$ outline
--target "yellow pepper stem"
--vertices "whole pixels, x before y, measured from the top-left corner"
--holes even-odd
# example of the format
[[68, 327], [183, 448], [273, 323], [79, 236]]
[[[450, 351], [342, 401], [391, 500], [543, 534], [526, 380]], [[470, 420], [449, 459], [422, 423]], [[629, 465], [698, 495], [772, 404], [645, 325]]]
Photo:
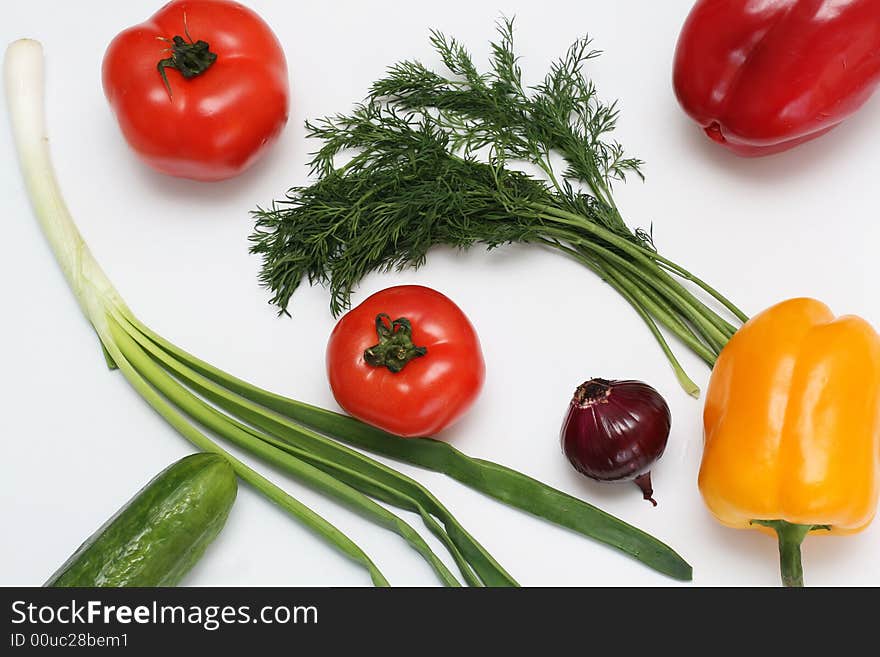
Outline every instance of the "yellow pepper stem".
[[780, 564], [783, 587], [804, 587], [801, 553], [801, 545], [808, 532], [815, 530], [826, 530], [831, 529], [826, 525], [805, 525], [795, 524], [782, 520], [752, 520], [751, 523], [771, 528], [777, 533], [779, 544]]

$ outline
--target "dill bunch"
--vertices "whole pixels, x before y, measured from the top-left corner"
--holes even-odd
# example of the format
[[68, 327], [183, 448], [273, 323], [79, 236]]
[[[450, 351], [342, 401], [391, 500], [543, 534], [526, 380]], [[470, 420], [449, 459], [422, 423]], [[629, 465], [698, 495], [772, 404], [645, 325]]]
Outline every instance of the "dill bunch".
[[[727, 309], [738, 322], [747, 316], [712, 287], [658, 253], [648, 232], [628, 228], [613, 199], [612, 186], [632, 174], [640, 176], [641, 160], [627, 157], [622, 146], [611, 138], [619, 114], [615, 103], [604, 104], [583, 68], [598, 54], [587, 37], [577, 40], [537, 86], [525, 87], [514, 49], [512, 20], [499, 20], [488, 72], [480, 72], [462, 43], [433, 30], [430, 40], [448, 70], [442, 75], [413, 60], [394, 64], [353, 111], [306, 123], [308, 134], [322, 143], [309, 164], [315, 183], [290, 189], [284, 198], [252, 213], [256, 223], [250, 250], [262, 256], [261, 283], [273, 293], [271, 301], [285, 314], [293, 294], [304, 280], [329, 287], [334, 316], [349, 308], [352, 291], [367, 273], [422, 266], [430, 249], [438, 244], [465, 249], [479, 244], [491, 248], [510, 243], [532, 243], [560, 251], [597, 273], [632, 305], [658, 341], [684, 388], [695, 396], [699, 390], [682, 369], [660, 327], [674, 335], [711, 366], [736, 327], [696, 297], [683, 281], [696, 285]], [[536, 167], [537, 176], [521, 171], [523, 162]]]

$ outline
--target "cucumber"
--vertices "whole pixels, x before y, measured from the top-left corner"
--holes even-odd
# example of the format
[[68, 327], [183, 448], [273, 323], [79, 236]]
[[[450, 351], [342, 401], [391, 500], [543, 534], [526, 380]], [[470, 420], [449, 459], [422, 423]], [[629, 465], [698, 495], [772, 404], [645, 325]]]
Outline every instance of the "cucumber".
[[175, 586], [195, 564], [223, 527], [237, 492], [237, 481], [232, 469], [224, 458], [216, 454], [198, 453], [186, 457], [166, 468], [89, 538], [52, 576], [44, 586], [53, 587], [138, 587]]

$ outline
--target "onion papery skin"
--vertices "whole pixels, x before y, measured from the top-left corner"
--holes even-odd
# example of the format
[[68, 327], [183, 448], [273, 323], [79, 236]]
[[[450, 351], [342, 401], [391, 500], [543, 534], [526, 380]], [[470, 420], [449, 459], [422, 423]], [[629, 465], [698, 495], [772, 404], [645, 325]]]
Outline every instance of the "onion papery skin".
[[629, 481], [647, 473], [664, 452], [671, 427], [671, 414], [668, 406], [657, 390], [641, 381], [592, 379], [579, 386], [572, 399], [561, 430], [562, 449], [572, 466], [579, 472], [596, 481]]

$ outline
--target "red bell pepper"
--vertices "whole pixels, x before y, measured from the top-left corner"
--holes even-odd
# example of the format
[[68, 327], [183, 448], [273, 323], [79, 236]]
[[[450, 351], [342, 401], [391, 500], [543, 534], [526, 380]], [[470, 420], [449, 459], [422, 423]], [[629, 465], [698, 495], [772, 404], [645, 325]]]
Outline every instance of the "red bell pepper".
[[687, 19], [676, 47], [674, 66], [674, 88], [680, 104], [710, 138], [742, 156], [761, 156], [786, 150], [828, 132], [864, 104], [880, 81], [880, 0], [698, 0]]

